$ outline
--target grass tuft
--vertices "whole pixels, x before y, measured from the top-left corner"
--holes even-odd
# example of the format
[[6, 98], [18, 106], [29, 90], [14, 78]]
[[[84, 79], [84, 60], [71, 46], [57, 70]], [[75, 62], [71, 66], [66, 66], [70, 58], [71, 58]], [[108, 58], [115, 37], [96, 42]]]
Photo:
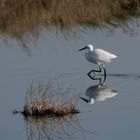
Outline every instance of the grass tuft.
[[66, 115], [79, 113], [79, 112], [76, 108], [76, 103], [77, 99], [74, 95], [74, 97], [68, 97], [68, 99], [63, 99], [66, 94], [68, 95], [69, 90], [66, 91], [68, 92], [56, 94], [53, 95], [53, 90], [52, 92], [53, 86], [52, 88], [53, 84], [51, 80], [46, 81], [48, 82], [40, 82], [36, 85], [34, 86], [32, 83], [31, 85], [28, 89], [24, 107], [22, 113], [23, 115], [27, 117], [28, 116], [44, 116], [55, 117], [66, 116]]

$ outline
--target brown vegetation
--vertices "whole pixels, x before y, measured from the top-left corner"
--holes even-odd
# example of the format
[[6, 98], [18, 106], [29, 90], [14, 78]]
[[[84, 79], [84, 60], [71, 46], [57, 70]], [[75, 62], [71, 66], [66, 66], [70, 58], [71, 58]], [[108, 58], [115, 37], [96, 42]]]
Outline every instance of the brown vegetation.
[[75, 105], [78, 98], [74, 97], [76, 96], [65, 98], [65, 102], [64, 100], [64, 96], [68, 96], [69, 94], [69, 89], [68, 89], [64, 92], [58, 93], [53, 95], [52, 86], [52, 81], [49, 80], [48, 82], [40, 82], [35, 86], [32, 84], [27, 91], [27, 94], [23, 111], [22, 112], [23, 115], [27, 117], [30, 116], [45, 116], [54, 117], [63, 116], [61, 117], [71, 114], [75, 114], [80, 112], [76, 109], [75, 110]]
[[124, 23], [129, 19], [132, 17], [135, 17], [140, 15], [140, 1], [138, 0], [114, 0], [116, 1], [110, 0], [19, 0], [0, 0], [0, 10], [1, 8], [0, 17], [0, 32], [3, 34], [13, 37], [20, 38], [26, 33], [30, 32], [34, 33], [35, 30], [40, 29], [40, 27], [45, 26], [45, 27], [52, 26], [56, 26], [61, 28], [62, 29], [68, 29], [76, 25], [88, 25], [100, 27], [104, 26], [106, 23], [114, 26], [121, 25], [118, 23]]

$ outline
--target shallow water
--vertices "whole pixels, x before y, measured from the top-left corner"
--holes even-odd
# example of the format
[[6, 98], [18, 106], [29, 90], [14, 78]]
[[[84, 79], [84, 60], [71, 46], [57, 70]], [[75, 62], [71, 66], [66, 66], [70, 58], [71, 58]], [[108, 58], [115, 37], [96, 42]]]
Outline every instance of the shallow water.
[[[73, 94], [78, 94], [82, 97], [88, 99], [90, 98], [86, 94], [87, 89], [92, 86], [91, 92], [92, 92], [94, 99], [94, 104], [88, 104], [79, 98], [77, 106], [81, 113], [77, 114], [78, 126], [74, 127], [70, 127], [70, 133], [71, 137], [65, 137], [65, 139], [83, 139], [112, 140], [125, 139], [130, 140], [134, 138], [137, 139], [140, 137], [140, 112], [139, 108], [140, 104], [140, 67], [139, 62], [140, 58], [139, 51], [140, 53], [139, 40], [140, 30], [137, 31], [137, 36], [130, 37], [121, 33], [121, 31], [117, 31], [111, 37], [107, 37], [105, 32], [89, 30], [85, 33], [79, 33], [79, 31], [75, 37], [74, 35], [67, 40], [61, 33], [56, 35], [54, 29], [46, 32], [44, 31], [40, 37], [36, 42], [37, 47], [31, 47], [32, 56], [29, 56], [12, 41], [13, 45], [11, 48], [5, 47], [2, 41], [0, 41], [0, 64], [0, 87], [1, 91], [0, 96], [0, 139], [10, 140], [13, 139], [19, 139], [24, 140], [28, 138], [26, 122], [20, 114], [16, 115], [11, 114], [14, 109], [21, 110], [23, 106], [27, 88], [28, 88], [33, 81], [47, 80], [51, 75], [58, 79], [59, 83], [62, 87], [70, 87], [74, 90]], [[89, 70], [98, 68], [96, 66], [89, 63], [84, 59], [84, 54], [77, 51], [88, 43], [93, 42], [94, 41], [96, 46], [117, 54], [118, 58], [106, 66], [107, 70], [107, 78], [105, 82], [106, 88], [97, 88], [98, 81], [91, 80], [86, 74]], [[60, 138], [51, 134], [50, 139], [60, 139]], [[106, 91], [111, 91], [116, 93], [111, 95], [106, 94]], [[100, 95], [97, 94], [97, 89], [100, 90]], [[39, 139], [48, 139], [45, 136]]]

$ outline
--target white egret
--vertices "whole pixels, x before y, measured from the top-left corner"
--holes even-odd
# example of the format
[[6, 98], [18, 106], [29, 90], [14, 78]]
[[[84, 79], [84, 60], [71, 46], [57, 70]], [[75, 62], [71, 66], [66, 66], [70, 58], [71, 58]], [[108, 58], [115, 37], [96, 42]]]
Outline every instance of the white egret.
[[86, 93], [85, 93], [88, 98], [88, 99], [81, 97], [79, 97], [87, 103], [90, 104], [92, 104], [96, 101], [104, 101], [109, 98], [111, 98], [117, 95], [117, 91], [113, 89], [112, 89], [109, 87], [105, 85], [93, 85], [95, 86], [90, 86], [86, 91]]
[[104, 82], [106, 78], [106, 74], [105, 65], [103, 64], [111, 62], [111, 60], [116, 58], [118, 57], [114, 54], [108, 52], [102, 49], [92, 47], [94, 46], [90, 44], [89, 44], [83, 48], [78, 51], [81, 51], [86, 49], [89, 51], [85, 53], [85, 56], [88, 61], [97, 65], [98, 65], [99, 69], [100, 70], [92, 70], [86, 74], [91, 78], [94, 79], [96, 78], [92, 78], [90, 74], [92, 73], [90, 72], [97, 72], [101, 73], [102, 72], [101, 67], [103, 68], [104, 72]]

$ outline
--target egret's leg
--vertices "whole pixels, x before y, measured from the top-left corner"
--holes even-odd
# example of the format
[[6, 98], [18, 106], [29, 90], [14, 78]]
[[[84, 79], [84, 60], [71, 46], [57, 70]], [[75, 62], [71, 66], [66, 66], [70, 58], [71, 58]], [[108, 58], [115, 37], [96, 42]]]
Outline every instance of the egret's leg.
[[88, 77], [93, 71], [93, 73], [96, 72], [101, 73], [101, 67], [99, 66], [98, 65], [99, 69], [100, 70], [92, 70], [87, 73]]
[[100, 86], [101, 82], [102, 79], [101, 78], [97, 78], [93, 77], [89, 74], [88, 76], [93, 80], [99, 80], [98, 86], [99, 84]]
[[103, 79], [99, 78], [95, 78], [92, 80], [99, 80], [98, 86], [102, 84], [101, 81]]
[[102, 65], [104, 72], [104, 79], [102, 83], [103, 84], [105, 82], [106, 78], [106, 70], [104, 65]]
[[[93, 80], [102, 80], [99, 78], [94, 78], [95, 76], [95, 72], [101, 73], [101, 67], [99, 65], [99, 70], [92, 70], [87, 73], [88, 76]], [[92, 71], [94, 74], [94, 76], [91, 76]]]

